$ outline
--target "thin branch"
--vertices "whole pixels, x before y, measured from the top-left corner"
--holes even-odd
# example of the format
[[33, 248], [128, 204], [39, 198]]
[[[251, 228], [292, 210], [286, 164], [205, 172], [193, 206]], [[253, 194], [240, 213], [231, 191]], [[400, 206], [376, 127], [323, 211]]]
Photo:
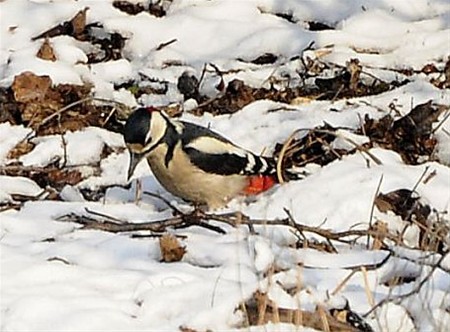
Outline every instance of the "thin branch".
[[116, 104], [124, 108], [128, 107], [128, 106], [120, 102], [112, 100], [102, 98], [92, 97], [88, 97], [76, 101], [63, 107], [62, 108], [43, 119], [36, 128], [25, 137], [22, 141], [25, 141], [33, 137], [33, 136], [40, 128], [46, 124], [51, 120], [54, 118], [59, 116], [64, 112], [76, 106], [85, 102], [92, 101], [98, 101]]
[[105, 218], [112, 222], [117, 222], [115, 223], [121, 224], [123, 221], [115, 217], [105, 214], [92, 210], [86, 207], [85, 210], [87, 213], [100, 217]]
[[178, 226], [182, 223], [182, 218], [177, 216], [177, 217], [170, 218], [153, 222], [134, 223], [126, 222], [118, 223], [105, 220], [100, 221], [96, 219], [85, 216], [76, 215], [72, 213], [56, 219], [62, 221], [75, 222], [83, 225], [83, 229], [90, 229], [101, 230], [114, 233], [129, 232], [141, 231], [164, 232], [167, 228], [171, 227]]
[[[433, 134], [435, 134], [443, 125], [446, 121], [447, 120], [450, 118], [450, 112], [448, 112], [440, 122], [438, 124], [431, 132]], [[448, 111], [448, 109], [446, 110]]]
[[[372, 228], [373, 214], [374, 214], [375, 204], [377, 198], [380, 191], [381, 186], [383, 179], [383, 174], [382, 174], [379, 181], [373, 198], [370, 215], [369, 220], [369, 228]], [[367, 240], [366, 246], [367, 250], [369, 248], [370, 238], [368, 235]]]
[[184, 213], [172, 204], [171, 203], [170, 201], [161, 196], [157, 194], [146, 191], [144, 191], [143, 194], [156, 198], [160, 200], [164, 203], [174, 212], [179, 215], [183, 215]]
[[155, 50], [158, 51], [176, 42], [177, 41], [176, 37], [175, 39], [173, 39], [169, 41], [162, 43], [160, 45], [159, 44]]
[[278, 158], [276, 165], [276, 170], [277, 178], [280, 184], [285, 183], [284, 178], [282, 172], [282, 166], [284, 161], [284, 157], [288, 148], [295, 137], [300, 131], [303, 131], [303, 129], [297, 129], [290, 135], [283, 145]]
[[431, 268], [429, 272], [412, 290], [404, 294], [393, 297], [389, 297], [382, 300], [375, 305], [366, 313], [361, 316], [366, 317], [384, 304], [393, 302], [398, 303], [404, 299], [408, 298], [412, 295], [419, 293], [421, 289], [430, 279], [435, 270], [440, 267], [441, 264], [446, 257], [446, 254], [443, 254], [437, 262]]

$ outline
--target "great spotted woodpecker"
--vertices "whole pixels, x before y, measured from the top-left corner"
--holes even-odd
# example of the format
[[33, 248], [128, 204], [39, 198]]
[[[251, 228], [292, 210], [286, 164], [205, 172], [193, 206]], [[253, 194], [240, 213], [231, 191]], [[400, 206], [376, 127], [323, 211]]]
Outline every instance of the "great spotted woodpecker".
[[273, 159], [256, 155], [235, 145], [225, 138], [210, 129], [191, 123], [169, 118], [165, 113], [154, 108], [138, 108], [128, 117], [124, 130], [124, 138], [130, 154], [130, 162], [128, 170], [128, 179], [130, 179], [136, 167], [141, 160], [146, 158], [153, 173], [160, 183], [171, 193], [195, 204], [205, 204], [211, 208], [217, 208], [225, 205], [231, 199], [241, 194], [257, 194], [270, 188], [276, 183], [275, 161]]

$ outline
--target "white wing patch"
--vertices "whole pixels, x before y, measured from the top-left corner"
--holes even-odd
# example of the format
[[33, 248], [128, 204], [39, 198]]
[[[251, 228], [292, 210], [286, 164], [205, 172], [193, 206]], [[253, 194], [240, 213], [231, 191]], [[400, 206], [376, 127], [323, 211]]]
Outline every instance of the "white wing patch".
[[262, 173], [263, 173], [268, 170], [269, 166], [267, 162], [264, 158], [260, 158], [260, 162], [261, 160], [262, 165], [259, 171]]
[[245, 168], [245, 171], [250, 172], [252, 171], [256, 164], [256, 162], [255, 157], [251, 154], [248, 153], [247, 156], [247, 164]]
[[242, 157], [246, 157], [247, 153], [246, 151], [235, 146], [229, 143], [224, 142], [213, 137], [206, 136], [202, 136], [197, 138], [188, 144], [187, 143], [187, 147], [193, 148], [201, 152], [212, 154], [235, 154]]

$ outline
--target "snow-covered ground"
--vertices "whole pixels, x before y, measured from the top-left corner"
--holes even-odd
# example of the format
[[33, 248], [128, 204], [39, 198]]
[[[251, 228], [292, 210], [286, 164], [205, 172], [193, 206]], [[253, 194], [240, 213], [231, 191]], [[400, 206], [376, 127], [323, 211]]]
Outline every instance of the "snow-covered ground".
[[[314, 311], [318, 305], [330, 309], [347, 302], [353, 311], [362, 315], [383, 299], [417, 290], [400, 302], [386, 303], [365, 318], [375, 331], [445, 331], [450, 325], [450, 257], [418, 250], [420, 227], [403, 221], [399, 216], [372, 208], [376, 192], [386, 193], [399, 189], [415, 190], [437, 219], [450, 225], [450, 119], [437, 128], [437, 160], [407, 166], [396, 152], [376, 147], [368, 151], [382, 162], [379, 166], [362, 152], [354, 152], [323, 167], [309, 165], [307, 178], [279, 185], [255, 198], [238, 198], [216, 213], [240, 211], [253, 218], [285, 218], [287, 208], [296, 222], [337, 232], [365, 228], [376, 221], [385, 221], [393, 235], [403, 233], [407, 248], [393, 245], [391, 250], [367, 250], [364, 239], [352, 245], [334, 243], [337, 254], [293, 246], [298, 239], [287, 227], [259, 227], [254, 235], [245, 227], [227, 227], [224, 236], [196, 226], [172, 232], [185, 237], [181, 240], [187, 251], [181, 262], [162, 263], [158, 238], [80, 229], [78, 224], [56, 220], [66, 214], [86, 214], [85, 208], [131, 222], [155, 221], [171, 215], [161, 201], [145, 195], [135, 204], [135, 180], [130, 189], [125, 189], [128, 157], [121, 135], [94, 126], [65, 134], [65, 150], [59, 134], [33, 138], [34, 149], [12, 161], [7, 154], [30, 133], [31, 129], [0, 122], [0, 169], [16, 160], [26, 167], [45, 167], [66, 156], [65, 167], [81, 167], [86, 179], [74, 186], [67, 185], [60, 194], [61, 201], [47, 200], [42, 188], [29, 178], [0, 175], [0, 204], [12, 203], [17, 195], [40, 197], [17, 208], [0, 212], [0, 249], [1, 261], [0, 290], [1, 331], [176, 331], [183, 327], [199, 331], [220, 331], [236, 329], [244, 321], [238, 307], [258, 290], [265, 291], [279, 307]], [[311, 57], [321, 55], [321, 61], [343, 66], [352, 58], [358, 58], [365, 72], [388, 82], [405, 78], [403, 70], [413, 70], [409, 83], [379, 95], [331, 101], [308, 101], [294, 106], [267, 100], [255, 101], [234, 114], [221, 116], [182, 114], [183, 119], [208, 126], [249, 150], [269, 154], [295, 130], [327, 124], [349, 130], [357, 129], [365, 115], [376, 120], [389, 113], [392, 104], [404, 116], [415, 106], [430, 100], [439, 105], [450, 105], [450, 90], [436, 88], [429, 80], [440, 77], [421, 73], [423, 67], [432, 63], [441, 71], [450, 53], [450, 4], [448, 0], [246, 0], [183, 0], [163, 1], [168, 15], [158, 18], [144, 12], [132, 17], [118, 10], [107, 0], [0, 0], [0, 86], [8, 87], [23, 70], [50, 76], [54, 83], [93, 84], [96, 97], [113, 99], [132, 106], [183, 103], [183, 97], [176, 87], [178, 77], [187, 69], [200, 77], [205, 63], [212, 63], [225, 72], [225, 84], [237, 77], [252, 87], [268, 87], [269, 77], [296, 77], [302, 62], [289, 60], [314, 42], [315, 51], [307, 51]], [[127, 36], [123, 59], [87, 65], [86, 44], [66, 35], [50, 39], [58, 61], [45, 61], [34, 56], [42, 43], [31, 38], [70, 18], [86, 6], [88, 22], [101, 22], [107, 31]], [[113, 86], [138, 77], [139, 73], [170, 83], [166, 95], [144, 95], [138, 100], [126, 89], [115, 90]], [[187, 204], [170, 195], [155, 180], [144, 162], [136, 169], [135, 178], [142, 177], [143, 190], [158, 193], [183, 209]], [[250, 331], [312, 330], [292, 325], [271, 323], [263, 328], [243, 328]], [[257, 65], [236, 59], [252, 60], [266, 53], [280, 56], [274, 65]], [[211, 96], [220, 77], [206, 74], [200, 92]], [[87, 201], [80, 192], [99, 188], [109, 186], [100, 201]], [[333, 30], [311, 31], [306, 27], [310, 21], [328, 24]], [[412, 277], [416, 281], [392, 286], [385, 284], [394, 277]], [[105, 146], [115, 151], [102, 160], [100, 155]], [[88, 165], [100, 162], [101, 174], [94, 173]], [[292, 22], [279, 17], [276, 13], [290, 14]], [[174, 43], [160, 49], [159, 45], [175, 39]], [[298, 287], [294, 296], [286, 290]], [[355, 268], [356, 272], [339, 287]]]

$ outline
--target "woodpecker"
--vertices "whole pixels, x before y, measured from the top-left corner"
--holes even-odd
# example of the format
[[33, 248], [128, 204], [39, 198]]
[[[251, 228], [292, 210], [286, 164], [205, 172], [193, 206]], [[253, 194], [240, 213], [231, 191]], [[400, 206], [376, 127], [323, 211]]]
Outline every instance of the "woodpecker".
[[240, 194], [253, 195], [270, 189], [276, 182], [276, 169], [274, 159], [256, 155], [251, 152], [237, 146], [227, 139], [210, 129], [192, 123], [169, 118], [164, 112], [152, 107], [147, 108], [139, 108], [132, 113], [127, 120], [124, 129], [124, 139], [130, 154], [130, 161], [128, 171], [128, 180], [132, 176], [135, 169], [141, 160], [146, 159], [154, 175], [166, 190], [173, 194], [197, 205], [205, 204], [210, 208], [218, 208], [224, 206], [232, 199]]

